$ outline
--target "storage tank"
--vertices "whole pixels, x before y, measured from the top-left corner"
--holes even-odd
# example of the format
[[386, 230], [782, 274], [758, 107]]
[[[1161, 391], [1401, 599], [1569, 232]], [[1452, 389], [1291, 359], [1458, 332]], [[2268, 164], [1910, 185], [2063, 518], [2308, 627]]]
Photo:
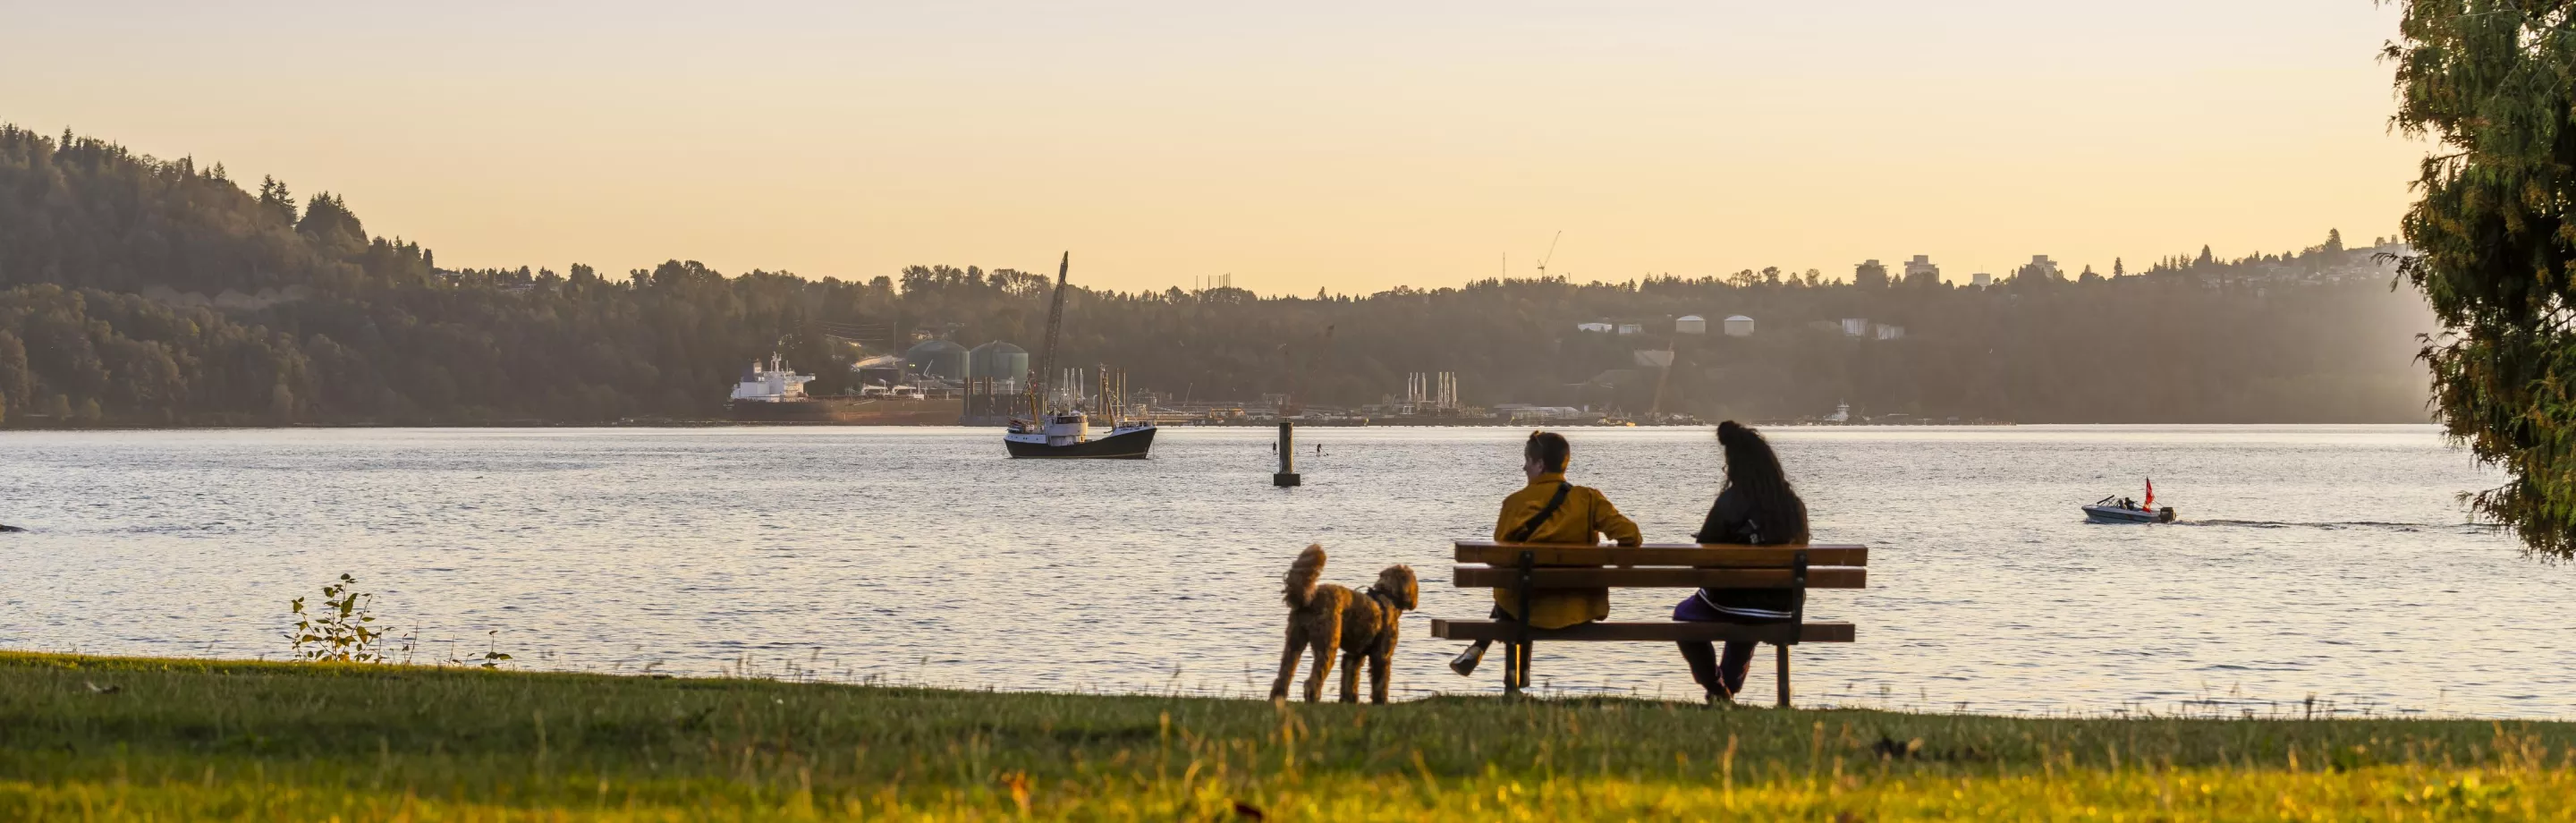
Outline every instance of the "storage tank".
[[909, 349], [904, 358], [907, 369], [916, 374], [952, 381], [963, 380], [969, 373], [968, 349], [948, 340], [934, 339], [922, 342]]
[[969, 354], [969, 377], [999, 381], [1005, 390], [1017, 390], [1026, 379], [1030, 368], [1030, 356], [1024, 349], [1008, 342], [992, 341], [971, 350]]
[[1747, 337], [1753, 335], [1755, 328], [1755, 319], [1742, 315], [1729, 316], [1724, 321], [1724, 333], [1729, 336], [1738, 337]]
[[1705, 334], [1707, 325], [1704, 318], [1696, 315], [1689, 315], [1678, 318], [1675, 322], [1675, 333], [1680, 334], [1689, 334], [1694, 335]]

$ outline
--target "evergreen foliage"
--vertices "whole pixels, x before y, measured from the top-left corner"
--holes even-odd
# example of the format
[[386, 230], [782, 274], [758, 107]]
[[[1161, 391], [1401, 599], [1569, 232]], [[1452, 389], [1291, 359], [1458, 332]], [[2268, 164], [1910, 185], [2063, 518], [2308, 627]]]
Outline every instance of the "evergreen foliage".
[[[0, 127], [0, 426], [575, 423], [716, 416], [743, 365], [774, 350], [817, 377], [814, 392], [854, 389], [847, 363], [908, 346], [919, 331], [974, 345], [997, 338], [1034, 349], [1044, 325], [1050, 278], [1009, 269], [915, 265], [891, 276], [847, 280], [758, 271], [729, 277], [695, 261], [671, 261], [616, 278], [577, 263], [566, 269], [438, 269], [428, 248], [370, 234], [348, 202], [326, 191], [295, 202], [284, 182], [266, 179], [254, 194], [190, 160], [160, 161], [99, 140]], [[2170, 261], [2149, 274], [2086, 283], [2039, 277], [1978, 290], [1931, 281], [1863, 288], [1772, 267], [1715, 277], [1577, 283], [1565, 278], [1487, 280], [1456, 288], [1271, 297], [1236, 288], [1123, 292], [1076, 287], [1069, 297], [1063, 363], [1124, 367], [1137, 387], [1206, 401], [1288, 393], [1313, 404], [1373, 403], [1400, 389], [1407, 371], [1457, 371], [1467, 402], [1613, 406], [1636, 414], [1656, 404], [1657, 376], [1637, 351], [1676, 352], [1663, 409], [1755, 419], [1820, 414], [1847, 400], [1863, 413], [2057, 422], [2377, 422], [2422, 420], [2422, 379], [2406, 366], [2418, 304], [2382, 289], [2368, 250], [2315, 249], [2222, 262]], [[1755, 316], [1760, 334], [1673, 336], [1673, 317]], [[1907, 329], [1901, 340], [1844, 337], [1840, 320], [1855, 317]], [[1578, 332], [1577, 324], [1603, 320], [1645, 327], [1642, 336]]]
[[2531, 551], [2559, 557], [2576, 556], [2576, 395], [2576, 314], [2571, 314], [2571, 260], [2576, 260], [2576, 127], [2576, 3], [2483, 0], [2405, 0], [2399, 39], [2385, 53], [2396, 69], [2399, 110], [2393, 121], [2406, 133], [2435, 140], [2439, 151], [2424, 160], [2403, 233], [2417, 254], [2401, 263], [2405, 278], [2425, 294], [2445, 329], [2426, 339], [2420, 356], [2431, 366], [2439, 409], [2450, 434], [2510, 474], [2507, 484], [2474, 496], [2476, 510], [2516, 529]]

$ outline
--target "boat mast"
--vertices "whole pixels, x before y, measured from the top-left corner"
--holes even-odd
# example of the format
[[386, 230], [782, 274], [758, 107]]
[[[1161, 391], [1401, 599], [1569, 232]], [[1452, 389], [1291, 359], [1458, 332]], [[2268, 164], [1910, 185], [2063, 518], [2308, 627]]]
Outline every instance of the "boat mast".
[[1053, 404], [1051, 396], [1056, 378], [1055, 366], [1064, 307], [1069, 258], [1068, 250], [1060, 261], [1059, 274], [1052, 297], [1040, 366], [1032, 386], [1032, 411], [1040, 423]]

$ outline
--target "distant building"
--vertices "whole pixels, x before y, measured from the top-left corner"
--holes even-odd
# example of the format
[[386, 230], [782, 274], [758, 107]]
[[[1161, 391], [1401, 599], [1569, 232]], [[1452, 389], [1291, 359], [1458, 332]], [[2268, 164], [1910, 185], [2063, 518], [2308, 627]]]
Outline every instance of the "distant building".
[[1905, 333], [1904, 327], [1886, 324], [1875, 324], [1873, 328], [1876, 340], [1894, 340], [1903, 338]]
[[1992, 283], [1992, 276], [1990, 273], [1980, 272], [1972, 275], [1972, 285], [1980, 288], [1989, 287]]
[[1623, 336], [1638, 335], [1644, 333], [1644, 328], [1642, 324], [1618, 324], [1616, 333]]
[[1929, 261], [1928, 255], [1918, 254], [1904, 264], [1904, 277], [1903, 282], [1907, 285], [1938, 285], [1940, 273], [1939, 267]]
[[2057, 263], [2045, 255], [2034, 255], [2030, 264], [2024, 266], [2017, 272], [2017, 276], [2044, 279], [2062, 279], [2063, 275]]
[[1870, 334], [1870, 322], [1864, 318], [1846, 318], [1841, 321], [1843, 335], [1853, 337], [1864, 337]]
[[904, 354], [904, 365], [913, 373], [924, 378], [948, 380], [962, 380], [969, 375], [969, 350], [959, 344], [943, 339], [930, 339], [915, 345]]
[[1675, 320], [1675, 333], [1697, 335], [1706, 333], [1707, 325], [1705, 318], [1695, 315], [1687, 315]]
[[1741, 315], [1727, 317], [1724, 322], [1724, 332], [1727, 336], [1736, 337], [1747, 337], [1753, 335], [1755, 328], [1755, 322], [1753, 318]]
[[888, 387], [908, 384], [905, 363], [900, 355], [887, 354], [866, 358], [851, 364], [850, 369], [863, 391], [869, 387]]
[[1614, 332], [1614, 325], [1604, 322], [1593, 322], [1577, 324], [1578, 331], [1605, 334]]

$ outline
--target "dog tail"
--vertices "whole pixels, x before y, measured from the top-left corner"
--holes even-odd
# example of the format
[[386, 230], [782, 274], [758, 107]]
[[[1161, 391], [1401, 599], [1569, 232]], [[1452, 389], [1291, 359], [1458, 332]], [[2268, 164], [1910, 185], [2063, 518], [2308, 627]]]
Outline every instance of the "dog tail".
[[1318, 543], [1307, 547], [1300, 554], [1285, 577], [1284, 602], [1293, 609], [1306, 607], [1313, 599], [1321, 575], [1326, 562], [1326, 553]]

